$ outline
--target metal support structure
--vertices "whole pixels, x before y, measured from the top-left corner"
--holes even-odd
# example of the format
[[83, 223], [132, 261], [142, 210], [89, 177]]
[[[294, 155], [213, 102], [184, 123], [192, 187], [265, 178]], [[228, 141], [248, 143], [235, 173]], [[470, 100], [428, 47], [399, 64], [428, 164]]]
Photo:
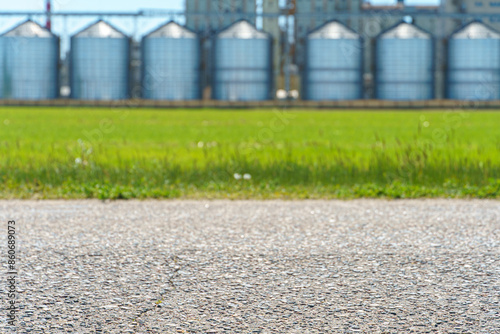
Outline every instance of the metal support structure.
[[[474, 18], [483, 19], [500, 18], [500, 14], [492, 13], [445, 13], [433, 10], [428, 10], [412, 11], [401, 9], [388, 10], [365, 10], [360, 12], [346, 13], [341, 12], [327, 13], [297, 13], [292, 15], [299, 18], [317, 18], [322, 20], [339, 19], [372, 18], [384, 18], [389, 15], [394, 16], [405, 16], [435, 18], [446, 18], [462, 20], [466, 20]], [[182, 11], [156, 10], [148, 10], [146, 9], [135, 12], [79, 12], [69, 11], [51, 12], [51, 17], [71, 16], [78, 17], [84, 17], [86, 16], [97, 17], [183, 17], [187, 14]], [[7, 11], [0, 12], [0, 16], [44, 16], [47, 12], [33, 11]], [[275, 13], [242, 13], [238, 15], [250, 18], [261, 17], [276, 17], [290, 14], [286, 10]], [[211, 17], [215, 16], [220, 17], [222, 13], [214, 12], [192, 12], [188, 15], [196, 17]]]
[[51, 0], [46, 0], [46, 27], [50, 32], [52, 28], [51, 19], [52, 9]]
[[289, 14], [290, 4], [290, 0], [287, 0], [286, 9], [287, 9], [285, 19], [285, 29], [284, 52], [285, 61], [284, 70], [284, 85], [285, 91], [287, 95], [287, 99], [289, 99], [290, 89], [290, 67], [291, 63], [290, 50], [289, 31], [290, 33], [289, 22], [290, 17]]

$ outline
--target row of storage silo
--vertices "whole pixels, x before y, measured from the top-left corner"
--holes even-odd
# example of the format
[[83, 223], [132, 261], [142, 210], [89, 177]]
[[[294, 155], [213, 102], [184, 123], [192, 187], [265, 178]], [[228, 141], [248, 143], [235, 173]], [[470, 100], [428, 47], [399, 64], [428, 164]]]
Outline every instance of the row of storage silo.
[[[334, 21], [327, 23], [311, 33], [307, 38], [306, 55], [306, 67], [303, 85], [304, 98], [311, 100], [346, 100], [361, 99], [363, 95], [363, 42], [361, 36], [338, 22]], [[402, 100], [419, 100], [432, 99], [434, 90], [433, 85], [434, 72], [433, 67], [433, 43], [432, 38], [429, 34], [410, 24], [402, 22], [379, 35], [376, 42], [375, 55], [375, 94], [377, 99]]]
[[[71, 37], [71, 46], [69, 63], [71, 98], [86, 100], [117, 100], [129, 98], [131, 39], [106, 22], [100, 20]], [[258, 30], [247, 21], [241, 20], [219, 33], [214, 40], [212, 74], [213, 98], [223, 100], [270, 100], [272, 91], [271, 36]], [[200, 41], [197, 34], [174, 22], [169, 22], [144, 37], [142, 43], [142, 96], [147, 99], [168, 100], [191, 100], [201, 98], [201, 52]], [[26, 22], [0, 36], [0, 98], [35, 100], [40, 99], [52, 99], [58, 97], [58, 86], [59, 39], [49, 31], [32, 21]]]
[[[213, 40], [211, 62], [212, 95], [214, 99], [256, 101], [272, 99], [272, 41], [270, 35], [257, 29], [247, 21], [240, 20], [217, 34]], [[131, 39], [105, 21], [98, 21], [71, 37], [70, 66], [71, 98], [90, 100], [115, 100], [129, 98]], [[302, 88], [304, 100], [350, 100], [363, 98], [363, 40], [357, 33], [336, 21], [330, 21], [308, 34]], [[434, 41], [431, 35], [412, 24], [402, 22], [377, 36], [375, 51], [375, 95], [378, 99], [401, 100], [425, 100], [434, 98]], [[201, 98], [201, 44], [197, 34], [174, 22], [169, 22], [144, 37], [142, 41], [142, 96], [147, 99], [168, 100], [191, 100]], [[51, 99], [58, 97], [59, 38], [31, 20], [22, 24], [0, 36], [0, 98], [25, 99]], [[480, 22], [473, 22], [453, 33], [448, 42], [447, 98], [467, 100], [485, 100], [500, 99], [500, 35]]]
[[[382, 33], [376, 38], [375, 57], [375, 95], [376, 99], [401, 100], [426, 100], [434, 98], [434, 41], [431, 35], [412, 24], [401, 22]], [[362, 79], [363, 41], [359, 35], [338, 22], [329, 22], [310, 33], [307, 39], [306, 56], [306, 67], [303, 85], [304, 98], [312, 100], [321, 100], [358, 99], [362, 98]], [[480, 22], [475, 21], [466, 25], [451, 35], [448, 41], [446, 96], [451, 99], [466, 100], [500, 100], [500, 34]]]
[[[232, 25], [218, 34], [214, 40], [212, 57], [213, 61], [212, 78], [213, 98], [220, 100], [265, 100], [271, 98], [272, 81], [271, 54], [271, 40], [268, 34], [258, 30], [247, 21], [242, 20]], [[167, 100], [191, 100], [201, 98], [200, 41], [195, 33], [173, 22], [169, 22], [146, 36], [142, 43], [142, 49], [143, 97], [148, 99]]]

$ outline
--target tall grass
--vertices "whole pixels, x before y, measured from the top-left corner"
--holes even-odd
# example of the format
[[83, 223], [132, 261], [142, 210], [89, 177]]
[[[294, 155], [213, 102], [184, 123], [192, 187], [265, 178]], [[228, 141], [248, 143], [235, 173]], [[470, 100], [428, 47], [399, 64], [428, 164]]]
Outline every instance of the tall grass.
[[[56, 121], [54, 126], [47, 115], [30, 109], [17, 110], [18, 114], [0, 109], [0, 118], [22, 119], [29, 114], [50, 130], [36, 128], [36, 122], [19, 122], [17, 129], [22, 135], [8, 127], [2, 128], [0, 144], [0, 197], [5, 198], [232, 198], [344, 198], [367, 197], [407, 198], [426, 197], [465, 197], [500, 198], [500, 142], [495, 129], [490, 129], [492, 122], [499, 120], [496, 113], [473, 114], [480, 117], [446, 130], [447, 135], [437, 140], [422, 129], [420, 118], [424, 115], [426, 119], [439, 118], [436, 113], [405, 113], [409, 121], [394, 113], [363, 113], [370, 121], [359, 122], [353, 113], [347, 117], [324, 113], [297, 113], [293, 121], [265, 142], [251, 135], [270, 119], [267, 113], [228, 112], [223, 114], [227, 119], [221, 118], [221, 113], [165, 112], [143, 111], [146, 119], [142, 119], [141, 111], [134, 112], [130, 119], [131, 125], [117, 123], [115, 132], [96, 141], [82, 139], [82, 130], [73, 118], [82, 117], [82, 109], [66, 120], [61, 120], [61, 114], [68, 115], [66, 110], [50, 110]], [[206, 122], [239, 121], [246, 118], [248, 134], [239, 135], [230, 128], [205, 126]], [[169, 117], [179, 127], [174, 134], [147, 133], [147, 129], [164, 122], [169, 123]], [[336, 130], [343, 131], [343, 126], [354, 127], [354, 132], [344, 137], [335, 135]], [[97, 126], [99, 117], [104, 117], [112, 111], [97, 111], [96, 120], [89, 126]], [[249, 174], [251, 179], [235, 178], [235, 174]], [[399, 123], [406, 131], [401, 131], [393, 126]], [[353, 122], [359, 126], [357, 139]], [[394, 124], [378, 123], [382, 118]], [[445, 129], [446, 123], [442, 123], [437, 129]], [[313, 120], [313, 124], [306, 124], [305, 120]], [[334, 134], [324, 135], [326, 129]], [[171, 123], [164, 128], [173, 129]], [[149, 123], [151, 117], [158, 119]]]

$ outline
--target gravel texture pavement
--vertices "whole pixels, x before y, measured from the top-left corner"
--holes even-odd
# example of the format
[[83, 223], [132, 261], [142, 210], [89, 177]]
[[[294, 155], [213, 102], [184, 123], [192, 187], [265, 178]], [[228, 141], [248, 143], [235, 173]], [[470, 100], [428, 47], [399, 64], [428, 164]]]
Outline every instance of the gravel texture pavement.
[[[0, 217], [2, 221], [2, 272], [6, 275], [7, 219], [16, 219], [19, 256], [18, 300], [20, 307], [16, 331], [22, 333], [382, 333], [500, 333], [500, 201], [418, 200], [405, 201], [356, 200], [348, 201], [123, 201], [105, 203], [97, 201], [0, 201]], [[5, 282], [1, 287], [2, 320], [6, 318], [7, 295]], [[5, 333], [15, 330], [2, 321], [0, 332]]]

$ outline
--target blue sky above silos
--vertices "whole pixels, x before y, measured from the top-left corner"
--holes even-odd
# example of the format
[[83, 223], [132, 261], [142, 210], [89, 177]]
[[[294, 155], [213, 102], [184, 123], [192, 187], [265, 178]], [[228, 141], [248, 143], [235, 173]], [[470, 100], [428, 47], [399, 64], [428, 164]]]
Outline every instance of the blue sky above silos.
[[[83, 11], [98, 12], [129, 11], [133, 12], [143, 9], [159, 9], [170, 10], [179, 12], [184, 10], [185, 0], [52, 0], [54, 11]], [[184, 23], [183, 18], [169, 17], [150, 17], [142, 19], [137, 22], [130, 18], [100, 17], [113, 24], [127, 34], [133, 34], [137, 38], [168, 20], [178, 19], [179, 23]], [[89, 24], [95, 21], [96, 17], [73, 17], [66, 20], [59, 18], [53, 18], [53, 29], [55, 33], [61, 36], [64, 40]], [[36, 11], [43, 12], [45, 7], [45, 0], [19, 0], [17, 1], [3, 1], [1, 11]], [[0, 33], [2, 33], [19, 23], [27, 19], [24, 15], [17, 17], [3, 17], [0, 21]], [[437, 4], [441, 0], [406, 0], [406, 3], [411, 5], [420, 4]], [[394, 4], [397, 0], [369, 0], [375, 4]], [[45, 20], [45, 16], [33, 16], [32, 19], [44, 25]], [[261, 4], [263, 0], [256, 0]], [[63, 50], [66, 48], [63, 41]], [[283, 2], [286, 0], [279, 0]]]
[[[184, 6], [185, 0], [165, 0], [161, 1], [157, 0], [74, 0], [53, 0], [53, 6], [55, 10], [71, 10], [104, 11], [135, 11], [144, 8], [152, 8], [178, 10], [182, 10]], [[5, 1], [2, 5], [2, 10], [44, 10], [44, 0], [20, 0], [15, 2]], [[420, 4], [438, 4], [440, 0], [407, 0], [406, 3], [411, 5]], [[396, 0], [370, 0], [371, 3], [378, 4], [391, 4], [396, 3]]]

